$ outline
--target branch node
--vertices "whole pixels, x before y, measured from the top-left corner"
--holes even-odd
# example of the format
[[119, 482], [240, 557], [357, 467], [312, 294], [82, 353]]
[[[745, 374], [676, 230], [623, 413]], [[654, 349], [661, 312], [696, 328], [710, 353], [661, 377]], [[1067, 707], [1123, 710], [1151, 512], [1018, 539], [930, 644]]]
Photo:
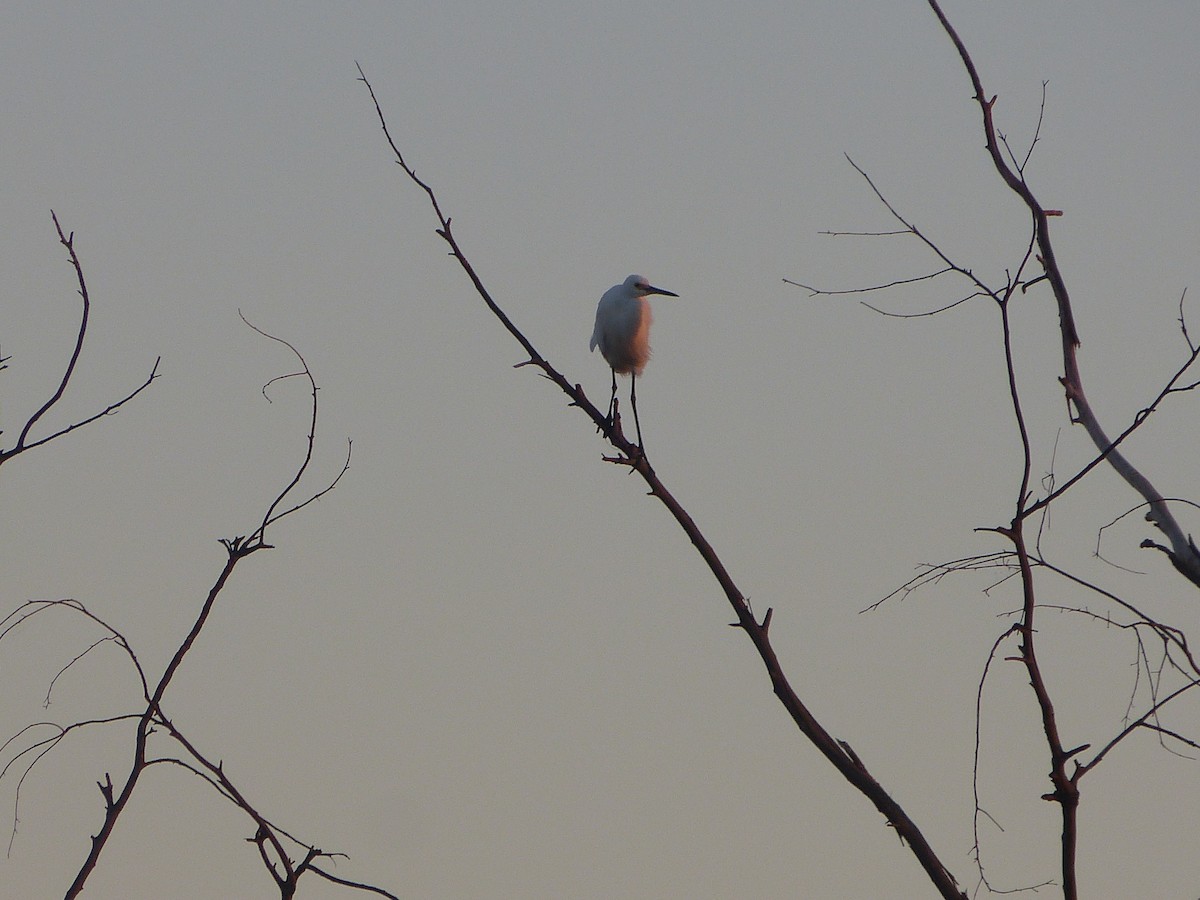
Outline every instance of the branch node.
[[104, 782], [97, 782], [99, 788], [105, 801], [107, 808], [111, 810], [115, 803], [113, 794], [114, 790], [110, 772], [106, 773]]
[[[845, 741], [838, 739], [837, 742], [847, 756], [855, 766], [857, 768], [862, 771], [866, 771], [866, 768], [852, 747]], [[888, 824], [891, 827], [895, 827], [894, 823], [889, 821]]]
[[1064, 762], [1092, 747], [1090, 743], [1085, 743], [1069, 750], [1063, 751], [1060, 758]]

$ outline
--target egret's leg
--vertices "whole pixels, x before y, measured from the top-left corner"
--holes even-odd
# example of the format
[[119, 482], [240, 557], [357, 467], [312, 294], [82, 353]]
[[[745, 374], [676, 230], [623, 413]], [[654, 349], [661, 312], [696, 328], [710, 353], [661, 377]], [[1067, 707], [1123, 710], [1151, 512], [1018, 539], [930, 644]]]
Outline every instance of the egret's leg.
[[636, 373], [631, 373], [631, 406], [634, 417], [639, 451], [644, 451], [642, 435], [641, 434], [636, 401]]
[[607, 418], [610, 430], [614, 422], [614, 417], [617, 393], [617, 385], [616, 370], [612, 368], [612, 388], [610, 398], [610, 403]]

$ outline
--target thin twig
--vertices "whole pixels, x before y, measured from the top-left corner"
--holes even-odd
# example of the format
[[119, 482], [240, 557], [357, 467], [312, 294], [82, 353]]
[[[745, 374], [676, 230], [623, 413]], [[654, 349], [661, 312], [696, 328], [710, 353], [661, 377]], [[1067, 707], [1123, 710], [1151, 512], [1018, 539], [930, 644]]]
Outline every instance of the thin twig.
[[932, 280], [942, 275], [957, 271], [952, 267], [946, 267], [939, 270], [923, 275], [902, 279], [898, 279], [887, 283], [858, 288], [835, 290], [819, 289], [784, 277], [783, 282], [810, 291], [810, 296], [835, 296], [859, 294], [887, 290], [899, 286]]

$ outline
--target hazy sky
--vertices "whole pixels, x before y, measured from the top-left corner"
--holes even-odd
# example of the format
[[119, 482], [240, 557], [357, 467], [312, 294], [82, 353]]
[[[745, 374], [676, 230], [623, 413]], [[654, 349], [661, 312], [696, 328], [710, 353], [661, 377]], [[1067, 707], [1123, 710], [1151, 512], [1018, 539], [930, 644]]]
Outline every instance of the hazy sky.
[[[0, 553], [5, 611], [30, 598], [76, 598], [122, 631], [155, 675], [186, 632], [225, 557], [217, 538], [249, 533], [304, 453], [306, 398], [298, 381], [259, 388], [294, 362], [240, 322], [237, 312], [298, 346], [321, 385], [313, 491], [335, 475], [352, 437], [354, 462], [339, 489], [268, 535], [276, 546], [241, 565], [166, 699], [167, 711], [269, 817], [308, 842], [350, 854], [335, 871], [411, 898], [919, 898], [933, 893], [907, 848], [793, 728], [696, 551], [637, 479], [608, 464], [593, 426], [530, 368], [446, 254], [425, 199], [393, 164], [354, 62], [361, 62], [410, 161], [434, 185], [479, 276], [540, 351], [601, 402], [610, 373], [586, 347], [599, 294], [634, 271], [682, 297], [655, 301], [654, 358], [637, 392], [647, 447], [659, 474], [698, 521], [757, 610], [774, 607], [773, 639], [797, 690], [909, 811], [966, 888], [973, 887], [971, 774], [976, 686], [1017, 593], [991, 576], [957, 578], [866, 616], [857, 613], [928, 564], [1003, 547], [985, 528], [1010, 518], [1021, 462], [1005, 389], [997, 312], [980, 301], [931, 319], [885, 319], [849, 298], [811, 298], [783, 277], [834, 289], [912, 278], [937, 266], [915, 241], [821, 236], [895, 227], [843, 154], [864, 167], [892, 202], [957, 259], [997, 283], [1025, 250], [1027, 216], [990, 169], [970, 88], [953, 48], [924, 3], [807, 4], [114, 3], [9, 3], [0, 8], [1, 324], [3, 447], [54, 386], [74, 340], [79, 298], [48, 211], [75, 233], [94, 305], [88, 344], [70, 391], [40, 433], [100, 409], [141, 383], [160, 354], [162, 379], [118, 415], [3, 466]], [[1083, 373], [1100, 416], [1117, 431], [1153, 396], [1187, 351], [1176, 322], [1182, 289], [1200, 289], [1196, 94], [1200, 12], [1193, 3], [947, 3], [1015, 148], [1029, 145], [1047, 80], [1046, 122], [1027, 174], [1043, 202], [1066, 212], [1052, 227], [1081, 330]], [[1198, 763], [1167, 754], [1148, 735], [1131, 740], [1083, 783], [1080, 866], [1086, 896], [1194, 897], [1200, 887]], [[148, 772], [90, 884], [89, 899], [271, 897], [246, 819], [182, 769]], [[1036, 711], [1022, 668], [998, 661], [983, 696], [981, 800], [1005, 830], [982, 827], [988, 875], [1003, 889], [1054, 879], [1058, 831]], [[19, 829], [0, 872], [5, 897], [61, 897], [103, 816], [96, 781], [128, 771], [129, 734], [111, 726], [76, 735], [41, 762], [22, 787]], [[0, 642], [1, 730], [137, 711], [139, 687], [115, 648], [97, 650], [46, 691], [55, 674], [99, 636], [76, 617], [49, 615]], [[1102, 553], [1139, 577], [1094, 560], [1097, 530], [1137, 500], [1101, 470], [1054, 513], [1044, 549], [1184, 629], [1196, 627], [1199, 597], [1138, 541], [1151, 535], [1137, 515], [1106, 531]], [[1070, 616], [1042, 616], [1040, 644], [1067, 744], [1102, 743], [1120, 728], [1135, 676], [1132, 638]], [[1037, 476], [1073, 471], [1093, 450], [1064, 416], [1050, 294], [1032, 289], [1013, 311]], [[1197, 498], [1197, 397], [1173, 400], [1128, 448], [1167, 495]], [[897, 313], [932, 309], [969, 291], [940, 280], [872, 298]], [[1047, 580], [1044, 602], [1105, 606]], [[0, 780], [0, 833], [9, 834], [16, 783]], [[301, 898], [354, 897], [306, 877]], [[1181, 732], [1200, 733], [1195, 703], [1170, 719]]]

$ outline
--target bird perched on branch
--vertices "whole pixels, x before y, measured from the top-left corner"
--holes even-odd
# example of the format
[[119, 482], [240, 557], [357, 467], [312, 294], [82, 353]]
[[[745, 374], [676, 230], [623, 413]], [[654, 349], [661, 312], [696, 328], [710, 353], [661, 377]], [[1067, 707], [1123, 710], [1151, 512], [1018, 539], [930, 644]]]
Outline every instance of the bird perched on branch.
[[650, 285], [645, 277], [634, 274], [605, 292], [598, 304], [594, 331], [590, 343], [590, 351], [598, 347], [612, 370], [612, 392], [608, 414], [609, 426], [613, 422], [616, 403], [617, 384], [616, 377], [618, 373], [631, 375], [631, 401], [640, 450], [642, 441], [636, 403], [636, 381], [650, 358], [649, 333], [653, 317], [647, 296], [656, 295], [679, 297], [675, 293]]

